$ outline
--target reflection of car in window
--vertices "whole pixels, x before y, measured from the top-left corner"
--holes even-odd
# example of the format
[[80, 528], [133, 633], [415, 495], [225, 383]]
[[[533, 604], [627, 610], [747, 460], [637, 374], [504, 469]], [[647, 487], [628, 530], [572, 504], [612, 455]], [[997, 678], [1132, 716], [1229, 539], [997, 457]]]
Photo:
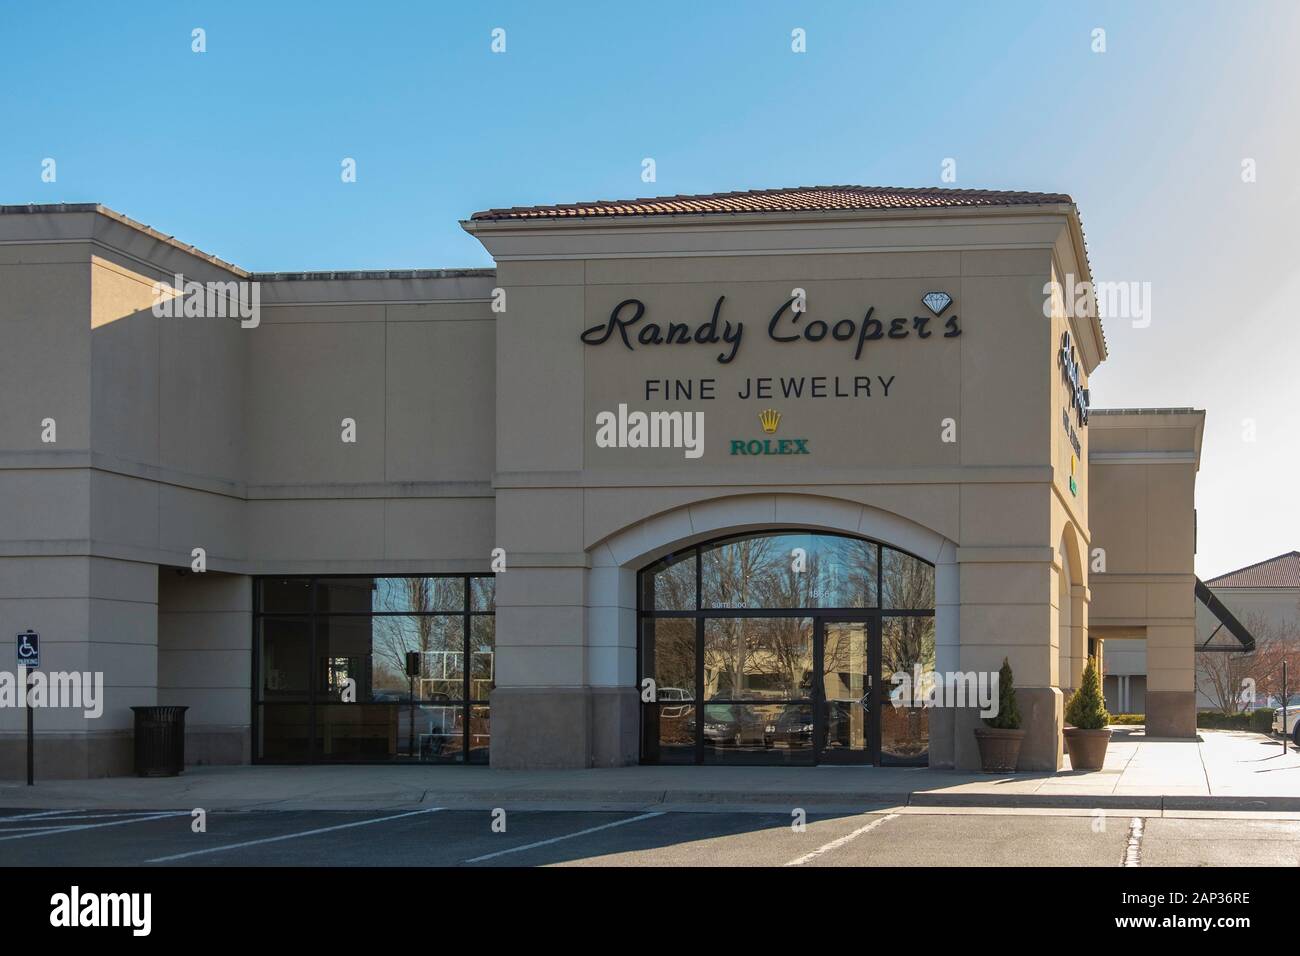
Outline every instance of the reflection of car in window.
[[754, 713], [752, 708], [740, 705], [709, 705], [704, 708], [703, 732], [706, 742], [718, 747], [733, 746], [737, 747], [770, 746], [767, 739], [767, 724]]
[[678, 718], [685, 715], [692, 709], [690, 705], [680, 705], [672, 706], [671, 702], [691, 700], [689, 693], [685, 689], [673, 687], [663, 687], [656, 690], [656, 700], [662, 704], [669, 704], [660, 708], [660, 718]]
[[769, 748], [775, 746], [779, 747], [798, 748], [811, 746], [814, 727], [814, 716], [811, 706], [799, 706], [797, 707], [786, 707], [776, 721], [765, 728], [766, 744]]

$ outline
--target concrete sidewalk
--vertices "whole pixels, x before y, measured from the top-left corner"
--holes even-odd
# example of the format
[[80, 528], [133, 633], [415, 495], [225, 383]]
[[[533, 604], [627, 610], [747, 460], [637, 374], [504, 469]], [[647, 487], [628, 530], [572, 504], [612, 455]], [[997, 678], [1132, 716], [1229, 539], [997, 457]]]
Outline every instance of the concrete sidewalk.
[[1117, 728], [1101, 771], [993, 775], [912, 768], [836, 767], [632, 767], [596, 770], [514, 771], [448, 766], [258, 766], [193, 768], [177, 778], [40, 781], [31, 789], [13, 780], [0, 782], [0, 808], [65, 809], [360, 810], [430, 806], [584, 809], [804, 807], [860, 809], [865, 806], [1067, 808], [1300, 812], [1300, 753], [1282, 755], [1280, 743], [1254, 733], [1203, 730], [1198, 740], [1147, 739], [1140, 728]]

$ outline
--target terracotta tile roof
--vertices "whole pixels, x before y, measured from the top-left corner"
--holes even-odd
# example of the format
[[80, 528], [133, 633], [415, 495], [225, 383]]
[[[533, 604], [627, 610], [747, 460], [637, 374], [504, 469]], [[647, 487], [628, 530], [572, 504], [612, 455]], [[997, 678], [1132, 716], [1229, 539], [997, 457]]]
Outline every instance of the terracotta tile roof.
[[491, 209], [474, 213], [471, 221], [550, 219], [597, 217], [835, 211], [1005, 206], [1074, 203], [1067, 194], [967, 189], [878, 187], [841, 185], [803, 187], [694, 195], [685, 195]]
[[1292, 551], [1241, 569], [1214, 578], [1206, 582], [1210, 587], [1233, 588], [1300, 588], [1300, 551]]

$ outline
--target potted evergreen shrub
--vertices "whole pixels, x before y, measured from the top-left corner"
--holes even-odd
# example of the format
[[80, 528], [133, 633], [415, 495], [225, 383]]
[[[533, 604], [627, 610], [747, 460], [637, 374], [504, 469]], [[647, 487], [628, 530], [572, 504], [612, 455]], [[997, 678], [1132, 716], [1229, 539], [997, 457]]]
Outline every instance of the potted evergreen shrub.
[[984, 726], [976, 727], [974, 731], [980, 755], [982, 771], [990, 773], [1009, 773], [1015, 771], [1025, 731], [1020, 727], [1021, 721], [1016, 700], [1012, 669], [1005, 657], [999, 672], [998, 691], [998, 711], [993, 717], [983, 718]]
[[1070, 698], [1065, 713], [1066, 726], [1064, 733], [1072, 768], [1076, 770], [1096, 770], [1102, 768], [1111, 732], [1108, 726], [1110, 717], [1105, 708], [1095, 660], [1089, 657], [1080, 686]]

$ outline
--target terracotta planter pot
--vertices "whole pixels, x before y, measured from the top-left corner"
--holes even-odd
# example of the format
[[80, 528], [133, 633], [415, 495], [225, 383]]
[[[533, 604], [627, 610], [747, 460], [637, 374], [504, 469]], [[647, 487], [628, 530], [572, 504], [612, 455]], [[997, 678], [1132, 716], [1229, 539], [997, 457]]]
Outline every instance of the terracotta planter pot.
[[985, 727], [976, 727], [974, 732], [980, 754], [982, 771], [988, 773], [1008, 773], [1015, 772], [1025, 731], [1021, 729], [1004, 729]]
[[1065, 742], [1073, 770], [1097, 770], [1103, 767], [1105, 755], [1112, 732], [1109, 728], [1090, 730], [1068, 727], [1064, 731]]

